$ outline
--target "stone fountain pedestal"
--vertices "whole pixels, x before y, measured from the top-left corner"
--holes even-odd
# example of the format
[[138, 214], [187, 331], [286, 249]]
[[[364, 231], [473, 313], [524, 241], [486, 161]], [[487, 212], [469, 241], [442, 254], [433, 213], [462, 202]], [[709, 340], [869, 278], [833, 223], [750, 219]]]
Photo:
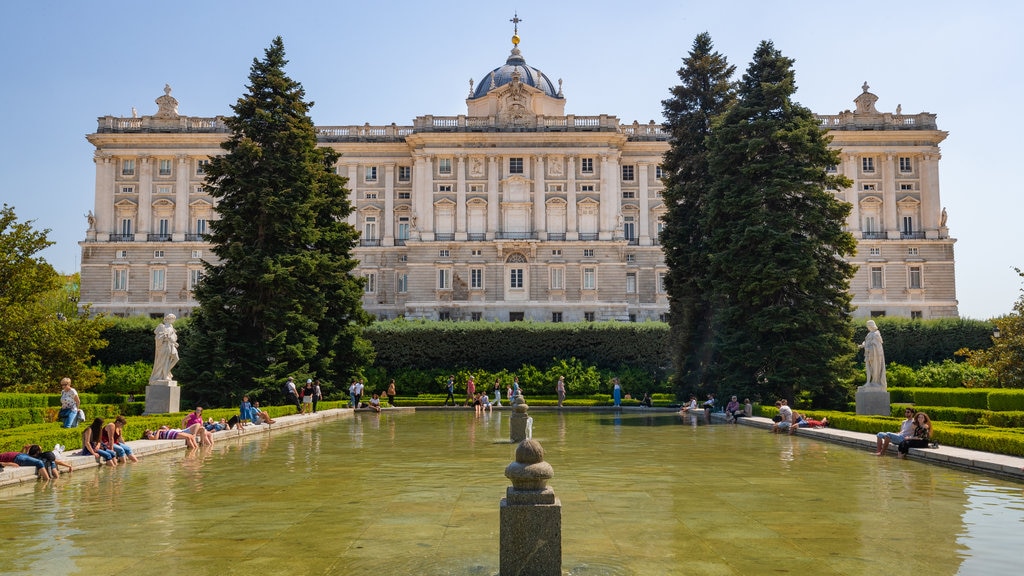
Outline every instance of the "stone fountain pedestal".
[[532, 435], [532, 420], [527, 413], [528, 407], [521, 393], [517, 393], [514, 397], [511, 402], [513, 412], [510, 418], [510, 439], [512, 443], [518, 443], [531, 437]]
[[512, 482], [500, 504], [500, 575], [562, 576], [561, 525], [561, 504], [551, 488], [546, 486], [547, 481], [553, 477], [553, 470], [549, 463], [543, 461], [543, 447], [533, 439], [526, 439], [520, 443], [516, 450], [516, 461], [507, 466], [505, 474]]
[[180, 400], [181, 390], [178, 386], [176, 380], [154, 380], [146, 387], [145, 398], [145, 408], [144, 415], [174, 413], [180, 411]]
[[890, 401], [890, 394], [886, 387], [876, 384], [865, 384], [858, 387], [856, 393], [856, 415], [880, 415], [891, 416]]

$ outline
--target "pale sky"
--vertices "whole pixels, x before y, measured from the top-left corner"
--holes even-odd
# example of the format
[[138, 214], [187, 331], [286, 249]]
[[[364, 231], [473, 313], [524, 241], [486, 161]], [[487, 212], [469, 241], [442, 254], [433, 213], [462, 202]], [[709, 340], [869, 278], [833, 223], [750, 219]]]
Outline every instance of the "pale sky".
[[850, 109], [865, 80], [878, 97], [879, 111], [931, 112], [949, 136], [941, 146], [941, 196], [955, 244], [957, 292], [962, 317], [985, 319], [1010, 312], [1022, 286], [1012, 267], [1024, 267], [1024, 253], [1017, 226], [1024, 213], [1024, 195], [1013, 171], [1024, 117], [1016, 108], [1024, 101], [1022, 7], [1006, 0], [869, 2], [778, 1], [518, 1], [514, 3], [300, 0], [273, 2], [262, 0], [182, 0], [178, 2], [15, 0], [0, 3], [0, 108], [4, 113], [0, 143], [0, 202], [14, 206], [19, 220], [32, 220], [57, 243], [42, 255], [61, 272], [77, 272], [88, 210], [93, 209], [95, 174], [92, 148], [84, 136], [97, 130], [96, 117], [107, 115], [154, 114], [165, 84], [170, 84], [182, 115], [207, 117], [231, 114], [230, 107], [244, 92], [250, 65], [278, 34], [284, 38], [290, 76], [304, 85], [316, 125], [410, 124], [415, 116], [464, 114], [470, 78], [478, 81], [505, 61], [511, 47], [512, 15], [519, 12], [522, 56], [554, 80], [562, 78], [567, 114], [616, 116], [624, 123], [662, 121], [661, 102], [678, 80], [676, 72], [698, 33], [709, 31], [717, 48], [743, 73], [759, 41], [767, 39], [795, 62], [798, 101], [820, 115]]

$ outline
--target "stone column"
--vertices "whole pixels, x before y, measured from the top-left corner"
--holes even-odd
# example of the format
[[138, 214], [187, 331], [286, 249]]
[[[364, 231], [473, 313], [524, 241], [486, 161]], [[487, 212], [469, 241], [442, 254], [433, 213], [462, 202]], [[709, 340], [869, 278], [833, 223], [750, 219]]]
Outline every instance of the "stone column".
[[599, 223], [599, 240], [611, 240], [616, 227], [617, 217], [620, 207], [619, 197], [620, 181], [618, 154], [613, 152], [601, 154], [601, 167]]
[[109, 235], [115, 231], [114, 224], [114, 198], [115, 190], [114, 177], [115, 161], [108, 155], [97, 154], [93, 159], [96, 165], [95, 196], [95, 204], [94, 208], [96, 221], [95, 231], [96, 235], [95, 239], [101, 242], [109, 241]]
[[384, 205], [385, 205], [382, 225], [382, 246], [394, 246], [394, 232], [395, 228], [394, 205], [394, 200], [395, 164], [388, 163], [383, 166], [384, 172]]
[[920, 167], [921, 228], [926, 234], [926, 238], [932, 239], [944, 237], [949, 231], [940, 231], [941, 223], [941, 213], [940, 196], [938, 186], [938, 161], [939, 155], [929, 153], [922, 156], [920, 160]]
[[543, 460], [544, 454], [542, 446], [531, 438], [519, 444], [516, 449], [515, 460], [506, 467], [505, 476], [511, 480], [512, 486], [507, 488], [506, 495], [500, 502], [500, 549], [499, 574], [507, 576], [524, 574], [534, 576], [562, 576], [561, 519], [561, 503], [546, 482], [554, 476], [552, 466]]
[[882, 165], [882, 174], [881, 191], [883, 199], [883, 230], [887, 232], [888, 239], [899, 239], [901, 227], [898, 218], [898, 213], [896, 199], [897, 193], [895, 179], [896, 170], [895, 163], [895, 155], [891, 154], [885, 154]]
[[347, 172], [348, 184], [350, 191], [350, 201], [353, 209], [347, 218], [347, 223], [359, 230], [358, 225], [358, 165], [355, 163], [346, 164]]
[[638, 229], [637, 233], [639, 245], [651, 245], [650, 233], [649, 194], [648, 182], [649, 178], [649, 163], [645, 162], [637, 162], [639, 191], [638, 189]]
[[151, 157], [144, 155], [138, 156], [139, 179], [138, 209], [135, 233], [135, 240], [141, 242], [145, 242], [152, 226], [152, 170], [153, 162]]
[[856, 180], [857, 172], [856, 166], [857, 156], [854, 154], [842, 154], [843, 165], [841, 172], [844, 175], [853, 180], [852, 188], [845, 190], [847, 201], [851, 203], [852, 209], [847, 221], [848, 225], [848, 229], [859, 241], [863, 236], [861, 232], [863, 226], [860, 220], [859, 184]]
[[547, 233], [545, 223], [546, 210], [545, 205], [546, 186], [544, 157], [541, 154], [534, 157], [535, 163], [533, 176], [534, 184], [533, 213], [533, 231], [539, 240], [547, 240]]
[[499, 218], [500, 208], [498, 184], [498, 159], [496, 155], [488, 155], [488, 170], [487, 211], [487, 240], [493, 240], [499, 228]]
[[571, 241], [579, 240], [578, 231], [577, 216], [578, 212], [577, 201], [577, 193], [575, 155], [569, 155], [567, 159], [567, 181], [566, 200], [567, 204], [566, 223], [566, 240]]
[[467, 241], [466, 203], [467, 186], [466, 181], [466, 164], [464, 155], [458, 155], [456, 166], [456, 204], [455, 241]]
[[177, 165], [177, 170], [175, 186], [175, 203], [174, 218], [172, 230], [172, 241], [183, 241], [188, 230], [189, 190], [189, 184], [190, 160], [188, 155], [180, 154], [176, 157]]

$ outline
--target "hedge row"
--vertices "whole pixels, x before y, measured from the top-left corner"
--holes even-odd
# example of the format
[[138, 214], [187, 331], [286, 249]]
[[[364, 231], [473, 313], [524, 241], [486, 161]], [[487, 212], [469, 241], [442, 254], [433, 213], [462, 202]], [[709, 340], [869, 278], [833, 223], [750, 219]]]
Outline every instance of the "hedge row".
[[888, 387], [891, 403], [904, 403], [917, 405], [968, 408], [998, 412], [1005, 411], [1024, 411], [1024, 390], [1013, 389], [933, 388], [910, 388]]
[[[914, 320], [903, 318], [882, 317], [873, 319], [883, 336], [886, 360], [913, 367], [921, 366], [931, 362], [937, 363], [954, 357], [956, 351], [962, 348], [977, 349], [986, 349], [991, 347], [994, 324], [988, 321], [950, 318], [927, 320]], [[857, 322], [854, 333], [854, 341], [859, 343], [863, 341], [867, 331], [865, 323]]]
[[[60, 394], [9, 393], [0, 393], [0, 409], [60, 407]], [[128, 397], [119, 394], [78, 393], [81, 405], [92, 404], [122, 404], [128, 402]]]
[[[12, 428], [29, 424], [48, 423], [57, 422], [59, 407], [48, 407], [44, 408], [34, 407], [32, 408], [12, 408], [0, 409], [0, 430]], [[128, 415], [141, 415], [146, 407], [143, 401], [134, 403], [110, 404], [82, 404], [81, 408], [86, 414], [87, 422], [91, 422], [94, 417], [101, 417], [106, 419], [115, 417], [120, 414]]]

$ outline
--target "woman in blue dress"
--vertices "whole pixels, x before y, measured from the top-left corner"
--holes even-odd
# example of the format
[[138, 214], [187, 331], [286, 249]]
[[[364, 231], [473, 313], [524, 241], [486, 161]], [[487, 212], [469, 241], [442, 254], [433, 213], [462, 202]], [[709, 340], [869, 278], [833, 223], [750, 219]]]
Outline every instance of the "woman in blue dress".
[[621, 407], [621, 399], [622, 393], [619, 379], [617, 377], [613, 379], [613, 405], [616, 407]]

